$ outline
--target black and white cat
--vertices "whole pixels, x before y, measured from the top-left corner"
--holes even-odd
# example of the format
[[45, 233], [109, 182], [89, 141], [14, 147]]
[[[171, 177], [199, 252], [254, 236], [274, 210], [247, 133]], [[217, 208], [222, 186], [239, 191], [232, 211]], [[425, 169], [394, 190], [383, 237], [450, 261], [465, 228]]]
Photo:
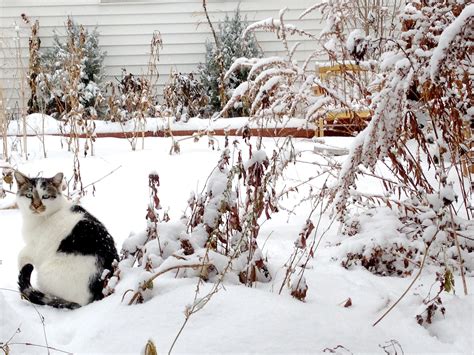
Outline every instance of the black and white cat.
[[[17, 203], [23, 218], [22, 232], [26, 245], [19, 254], [19, 275], [18, 282], [21, 293], [32, 303], [56, 307], [73, 309], [103, 298], [103, 275], [105, 270], [112, 270], [112, 264], [118, 257], [113, 239], [103, 224], [83, 208], [68, 201], [62, 194], [63, 173], [59, 173], [51, 178], [29, 178], [19, 172], [14, 173], [18, 186]], [[39, 290], [32, 287], [30, 279], [34, 267], [36, 271]]]

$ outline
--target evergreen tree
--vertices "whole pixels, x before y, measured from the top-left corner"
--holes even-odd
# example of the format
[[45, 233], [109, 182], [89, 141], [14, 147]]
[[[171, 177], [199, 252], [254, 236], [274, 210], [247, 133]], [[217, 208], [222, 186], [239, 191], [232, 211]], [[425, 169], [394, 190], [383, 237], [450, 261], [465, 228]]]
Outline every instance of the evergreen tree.
[[[253, 58], [262, 56], [262, 52], [259, 47], [255, 38], [253, 35], [249, 35], [242, 39], [242, 35], [247, 25], [246, 17], [243, 20], [238, 8], [231, 19], [227, 14], [224, 20], [219, 26], [219, 30], [217, 34], [218, 40], [222, 51], [224, 70], [227, 71], [236, 59], [242, 57]], [[219, 87], [218, 83], [220, 71], [217, 60], [217, 51], [214, 43], [208, 40], [206, 43], [206, 52], [205, 63], [199, 66], [200, 79], [205, 90], [210, 99], [209, 104], [210, 111], [220, 111], [223, 107], [225, 103], [221, 102], [219, 94]], [[232, 91], [241, 83], [247, 79], [248, 69], [243, 68], [233, 72], [225, 83], [227, 99], [232, 96]], [[233, 116], [245, 115], [247, 110], [243, 106], [239, 106], [228, 112]]]
[[68, 66], [73, 56], [80, 56], [80, 74], [81, 80], [80, 85], [75, 89], [78, 91], [81, 103], [84, 107], [86, 114], [93, 117], [98, 115], [98, 110], [102, 95], [102, 81], [104, 76], [103, 61], [106, 53], [99, 48], [99, 33], [95, 28], [91, 33], [85, 29], [80, 25], [71, 20], [68, 23], [66, 37], [60, 37], [56, 31], [54, 33], [53, 43], [52, 47], [41, 53], [41, 65], [43, 70], [42, 74], [38, 76], [38, 86], [42, 94], [44, 108], [47, 114], [59, 117], [62, 113], [68, 112], [67, 93], [65, 91], [65, 84], [69, 79], [69, 73]]

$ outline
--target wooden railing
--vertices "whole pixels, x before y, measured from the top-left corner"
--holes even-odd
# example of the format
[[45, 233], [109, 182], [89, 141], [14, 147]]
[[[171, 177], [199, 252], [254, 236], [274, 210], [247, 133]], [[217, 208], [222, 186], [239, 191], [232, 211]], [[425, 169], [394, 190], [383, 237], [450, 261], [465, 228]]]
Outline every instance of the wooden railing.
[[[359, 88], [354, 85], [350, 85], [347, 80], [348, 77], [359, 79], [368, 83], [370, 73], [364, 68], [356, 64], [347, 64], [323, 65], [317, 66], [317, 74], [321, 82], [327, 87], [340, 94], [344, 102], [350, 103], [364, 97], [366, 93], [361, 93]], [[371, 113], [368, 108], [356, 109], [350, 109], [339, 103], [340, 108], [334, 110], [319, 118], [316, 124], [315, 136], [320, 137], [326, 135], [329, 131], [333, 136], [335, 132], [344, 135], [353, 135], [364, 128], [371, 117]], [[316, 84], [313, 88], [314, 95], [327, 95], [326, 89]]]

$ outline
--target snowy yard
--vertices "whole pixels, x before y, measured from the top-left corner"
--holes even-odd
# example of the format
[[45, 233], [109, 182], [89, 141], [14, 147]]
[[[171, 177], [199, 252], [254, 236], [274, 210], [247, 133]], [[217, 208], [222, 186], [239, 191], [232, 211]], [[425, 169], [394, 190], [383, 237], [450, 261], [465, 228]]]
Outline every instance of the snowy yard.
[[[51, 47], [41, 47], [40, 21], [9, 5], [29, 37], [22, 36], [15, 20], [16, 35], [5, 42], [11, 50], [13, 87], [0, 85], [0, 312], [0, 354], [226, 354], [474, 354], [474, 125], [472, 59], [474, 5], [465, 0], [433, 1], [371, 1], [334, 0], [317, 2], [296, 17], [308, 24], [318, 18], [317, 31], [302, 31], [289, 7], [298, 2], [283, 1], [277, 17], [255, 17], [250, 25], [236, 12], [214, 28], [204, 0], [202, 7], [213, 33], [215, 47], [207, 42], [205, 63], [188, 74], [168, 52], [167, 35], [193, 35], [175, 28], [174, 17], [153, 31], [147, 68], [115, 62], [123, 76], [106, 84], [105, 51], [99, 46], [98, 33], [68, 17], [64, 36], [53, 35]], [[282, 47], [278, 52], [265, 50], [252, 37], [270, 31]], [[155, 89], [165, 63], [176, 65], [161, 93]], [[115, 240], [119, 257], [105, 228], [81, 207], [71, 207], [60, 192], [101, 220]], [[196, 55], [198, 49], [176, 42], [185, 58]], [[118, 31], [117, 47], [131, 53]], [[312, 138], [335, 133], [349, 137]], [[149, 24], [138, 11], [134, 19]], [[134, 62], [145, 53], [133, 53]], [[110, 9], [102, 1], [98, 9]]]
[[[259, 243], [273, 279], [268, 283], [257, 283], [250, 289], [229, 277], [219, 291], [203, 309], [192, 315], [173, 349], [175, 353], [356, 353], [378, 353], [473, 354], [473, 297], [463, 295], [459, 273], [455, 272], [456, 294], [443, 292], [441, 296], [446, 311], [444, 316], [437, 312], [430, 325], [419, 326], [415, 317], [427, 307], [422, 302], [429, 293], [436, 294], [439, 287], [435, 280], [434, 269], [427, 267], [406, 296], [376, 327], [372, 325], [405, 291], [415, 274], [406, 278], [376, 276], [359, 266], [351, 270], [341, 267], [340, 257], [349, 247], [338, 234], [339, 224], [335, 222], [322, 239], [304, 274], [309, 288], [305, 302], [292, 298], [287, 287], [278, 295], [286, 270], [285, 265], [293, 250], [294, 242], [304, 225], [310, 209], [310, 202], [301, 203], [290, 215], [283, 209], [263, 224], [259, 234]], [[159, 354], [167, 353], [183, 322], [185, 307], [194, 301], [198, 277], [176, 278], [173, 272], [166, 273], [155, 280], [151, 298], [142, 304], [128, 306], [122, 299], [131, 282], [126, 279], [120, 281], [111, 296], [73, 311], [36, 306], [20, 299], [17, 289], [17, 255], [23, 244], [19, 211], [15, 209], [1, 209], [0, 215], [0, 344], [9, 341], [12, 354], [46, 354], [48, 345], [52, 354], [62, 351], [78, 354], [139, 354], [149, 339], [155, 343]], [[181, 218], [191, 191], [201, 191], [223, 151], [209, 148], [207, 138], [194, 143], [192, 139], [180, 141], [180, 155], [169, 155], [171, 140], [167, 138], [146, 138], [145, 150], [131, 151], [126, 139], [101, 138], [94, 144], [95, 156], [80, 159], [82, 178], [85, 185], [96, 181], [94, 194], [91, 188], [80, 203], [104, 223], [114, 237], [119, 250], [131, 232], [141, 232], [146, 226], [146, 208], [149, 202], [148, 174], [155, 170], [160, 176], [159, 195], [163, 209], [168, 211], [172, 223]], [[72, 154], [61, 148], [61, 137], [46, 137], [47, 159], [43, 159], [40, 141], [36, 138], [28, 138], [30, 160], [19, 163], [18, 170], [33, 176], [40, 175], [49, 177], [62, 170], [70, 180], [72, 168]], [[285, 171], [285, 183], [289, 185], [303, 181], [314, 174], [314, 166], [306, 162], [313, 160], [314, 141], [301, 139], [295, 142], [296, 151], [306, 151], [299, 162]], [[376, 236], [392, 232], [393, 226], [388, 218], [373, 221], [366, 232]], [[290, 209], [304, 197], [311, 184], [307, 184], [296, 194], [291, 194], [281, 202]], [[348, 148], [352, 138], [326, 138], [326, 144]], [[276, 141], [269, 138], [263, 140], [263, 148], [270, 157]], [[319, 231], [325, 231], [330, 225], [329, 214], [323, 214]], [[380, 187], [372, 182], [360, 184], [367, 191], [377, 192]], [[214, 285], [210, 281], [199, 289], [202, 298]], [[15, 197], [10, 194], [0, 202], [0, 207], [8, 205]], [[468, 288], [471, 293], [474, 288], [473, 275], [467, 275]], [[218, 137], [219, 147], [224, 145], [223, 137]]]

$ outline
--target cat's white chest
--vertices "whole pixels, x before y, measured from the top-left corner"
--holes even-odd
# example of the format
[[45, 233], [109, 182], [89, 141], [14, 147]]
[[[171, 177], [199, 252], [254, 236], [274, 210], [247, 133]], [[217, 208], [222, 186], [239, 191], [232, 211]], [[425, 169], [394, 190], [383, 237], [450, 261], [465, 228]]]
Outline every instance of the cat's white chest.
[[26, 263], [31, 263], [37, 266], [48, 260], [55, 255], [61, 242], [69, 235], [75, 226], [82, 218], [82, 214], [78, 213], [72, 213], [68, 208], [59, 211], [52, 215], [45, 218], [31, 217], [24, 221], [23, 230], [23, 236], [26, 243], [25, 247], [20, 255], [20, 267]]

